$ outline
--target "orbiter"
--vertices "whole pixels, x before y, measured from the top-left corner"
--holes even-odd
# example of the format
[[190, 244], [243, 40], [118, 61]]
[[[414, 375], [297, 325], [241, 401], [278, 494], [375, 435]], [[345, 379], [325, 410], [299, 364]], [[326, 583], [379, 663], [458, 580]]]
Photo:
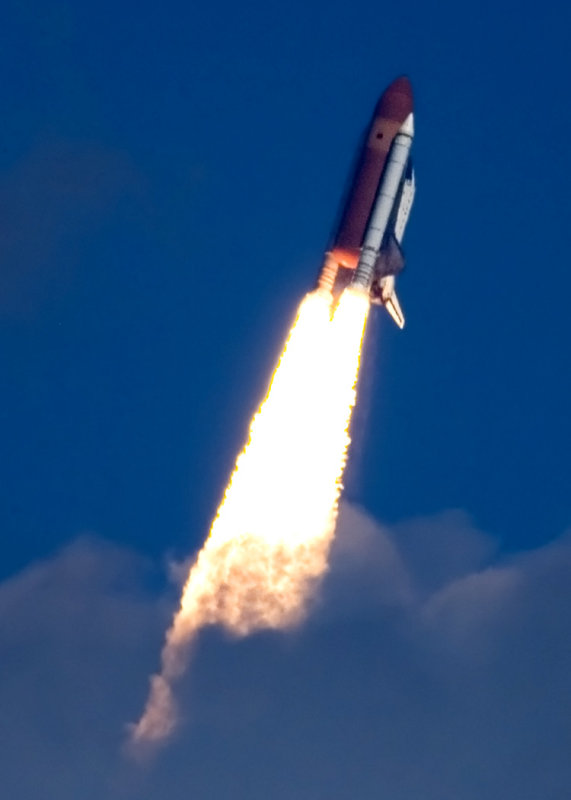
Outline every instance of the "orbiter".
[[404, 326], [404, 316], [395, 292], [395, 278], [405, 266], [401, 243], [413, 201], [415, 184], [410, 152], [414, 133], [412, 88], [407, 77], [399, 77], [387, 88], [378, 102], [359, 154], [355, 169], [331, 245], [326, 254], [325, 261], [318, 279], [318, 288], [331, 293], [336, 303], [342, 291], [348, 286], [369, 294], [371, 302], [384, 305], [400, 329]]

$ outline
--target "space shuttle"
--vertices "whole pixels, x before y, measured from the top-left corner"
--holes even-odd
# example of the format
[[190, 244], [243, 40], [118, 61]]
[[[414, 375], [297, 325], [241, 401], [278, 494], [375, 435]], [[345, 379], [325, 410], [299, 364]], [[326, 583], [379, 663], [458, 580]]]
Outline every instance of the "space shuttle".
[[400, 77], [393, 82], [380, 97], [360, 149], [331, 243], [327, 250], [317, 285], [318, 290], [331, 294], [336, 305], [343, 290], [349, 286], [356, 291], [368, 294], [370, 302], [384, 306], [399, 328], [403, 328], [405, 319], [395, 288], [397, 278], [404, 266], [402, 241], [415, 194], [415, 178], [410, 154], [414, 133], [413, 100], [412, 89], [408, 78]]

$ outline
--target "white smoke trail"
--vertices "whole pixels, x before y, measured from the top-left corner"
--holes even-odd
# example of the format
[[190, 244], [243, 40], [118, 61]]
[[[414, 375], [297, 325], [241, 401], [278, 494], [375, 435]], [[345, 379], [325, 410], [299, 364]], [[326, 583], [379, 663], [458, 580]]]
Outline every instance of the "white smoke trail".
[[287, 628], [301, 622], [317, 582], [327, 568], [328, 551], [334, 532], [338, 501], [349, 442], [348, 428], [354, 401], [361, 346], [368, 309], [368, 298], [346, 291], [331, 321], [330, 298], [315, 292], [304, 299], [266, 397], [250, 426], [249, 440], [239, 458], [207, 540], [191, 568], [181, 598], [180, 607], [167, 634], [162, 654], [161, 673], [151, 678], [151, 691], [143, 716], [132, 728], [133, 742], [156, 741], [167, 737], [176, 723], [176, 711], [171, 686], [186, 668], [189, 646], [198, 630], [208, 624], [220, 624], [239, 637], [263, 628]]

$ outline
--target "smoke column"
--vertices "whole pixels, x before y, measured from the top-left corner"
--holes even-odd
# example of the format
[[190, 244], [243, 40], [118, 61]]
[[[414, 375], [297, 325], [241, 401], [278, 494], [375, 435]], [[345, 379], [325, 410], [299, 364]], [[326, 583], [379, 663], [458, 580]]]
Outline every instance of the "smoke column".
[[368, 297], [346, 290], [332, 318], [330, 296], [317, 292], [309, 294], [302, 302], [272, 380], [267, 395], [251, 423], [248, 441], [237, 462], [207, 539], [190, 571], [181, 596], [180, 606], [167, 633], [161, 659], [161, 672], [151, 677], [151, 689], [143, 715], [131, 729], [132, 743], [156, 742], [170, 735], [177, 718], [172, 686], [186, 669], [191, 644], [200, 628], [217, 623], [239, 637], [260, 629], [285, 629], [302, 621], [317, 583], [326, 570], [329, 548], [333, 537], [349, 441], [349, 424], [354, 403], [362, 340], [369, 306]]

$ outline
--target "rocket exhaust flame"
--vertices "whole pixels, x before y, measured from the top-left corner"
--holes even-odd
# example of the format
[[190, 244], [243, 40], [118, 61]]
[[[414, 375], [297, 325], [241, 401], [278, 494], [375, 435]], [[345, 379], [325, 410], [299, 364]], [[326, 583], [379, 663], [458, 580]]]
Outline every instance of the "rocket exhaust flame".
[[251, 424], [248, 442], [239, 457], [209, 535], [190, 571], [162, 652], [161, 672], [151, 678], [151, 690], [142, 718], [130, 729], [133, 743], [159, 741], [170, 734], [176, 722], [176, 709], [171, 686], [186, 668], [190, 645], [200, 628], [217, 623], [239, 637], [260, 629], [286, 629], [302, 621], [318, 581], [327, 569], [328, 552], [334, 531], [349, 441], [349, 424], [354, 403], [361, 348], [369, 304], [368, 295], [346, 290], [331, 318], [331, 296], [319, 291], [308, 294], [302, 303], [265, 399]]

